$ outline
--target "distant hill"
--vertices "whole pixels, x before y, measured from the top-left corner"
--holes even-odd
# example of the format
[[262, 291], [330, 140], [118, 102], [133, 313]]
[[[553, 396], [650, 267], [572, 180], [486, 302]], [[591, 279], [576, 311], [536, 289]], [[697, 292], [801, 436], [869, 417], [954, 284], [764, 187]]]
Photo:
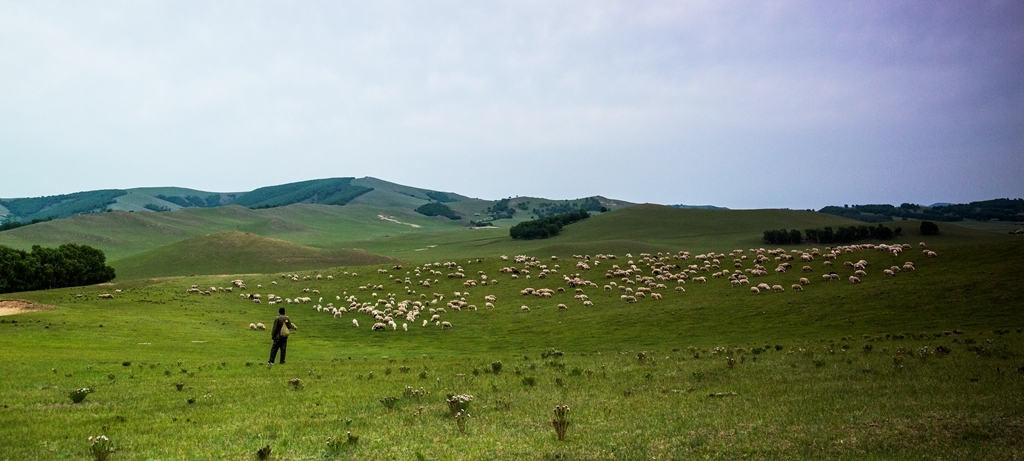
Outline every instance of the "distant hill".
[[[494, 220], [509, 219], [516, 221], [530, 218], [522, 213], [517, 218], [514, 211], [533, 211], [543, 216], [555, 214], [563, 208], [599, 210], [602, 206], [610, 210], [632, 205], [631, 203], [596, 197], [560, 201], [547, 199], [518, 198], [493, 201], [476, 199], [455, 193], [405, 186], [370, 177], [358, 178], [332, 178], [311, 180], [266, 187], [247, 192], [212, 192], [176, 187], [155, 187], [90, 191], [44, 197], [0, 199], [0, 222], [16, 222], [25, 223], [112, 211], [143, 212], [177, 211], [188, 208], [212, 208], [230, 205], [238, 205], [250, 208], [271, 208], [300, 203], [344, 206], [351, 204], [365, 205], [381, 208], [411, 210], [432, 202], [444, 203], [467, 220], [480, 219]], [[507, 206], [510, 202], [521, 207], [509, 213], [489, 212], [488, 208]]]
[[720, 207], [709, 205], [689, 205], [677, 204], [675, 205], [668, 205], [674, 208], [683, 209], [698, 209], [719, 210], [729, 210], [725, 207]]

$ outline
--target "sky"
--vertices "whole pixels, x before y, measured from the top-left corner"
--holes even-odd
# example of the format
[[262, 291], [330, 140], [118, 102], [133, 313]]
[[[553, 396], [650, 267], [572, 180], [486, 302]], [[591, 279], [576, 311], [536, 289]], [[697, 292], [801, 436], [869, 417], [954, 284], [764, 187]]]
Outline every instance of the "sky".
[[98, 189], [173, 186], [226, 193], [315, 178], [371, 176], [402, 184], [489, 199], [520, 195], [564, 199], [598, 195], [635, 202], [723, 206], [731, 208], [815, 208], [841, 204], [963, 202], [1024, 195], [1024, 1], [708, 1], [320, 2], [246, 1], [0, 2], [0, 197], [29, 197]]

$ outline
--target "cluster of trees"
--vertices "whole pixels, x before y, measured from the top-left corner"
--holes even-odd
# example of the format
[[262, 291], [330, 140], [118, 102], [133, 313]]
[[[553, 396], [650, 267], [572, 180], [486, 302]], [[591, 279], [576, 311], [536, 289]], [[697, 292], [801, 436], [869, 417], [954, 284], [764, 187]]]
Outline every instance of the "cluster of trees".
[[535, 239], [546, 238], [558, 235], [563, 226], [574, 223], [589, 217], [589, 213], [585, 210], [580, 210], [577, 212], [570, 212], [529, 221], [522, 222], [513, 226], [510, 230], [510, 236], [514, 239]]
[[783, 229], [771, 230], [764, 231], [763, 240], [764, 242], [772, 245], [791, 244], [799, 244], [802, 240], [802, 236], [800, 231], [795, 229], [791, 230]]
[[431, 199], [443, 203], [447, 203], [456, 201], [456, 199], [443, 192], [435, 191], [429, 191], [425, 194]]
[[540, 203], [537, 207], [533, 208], [532, 213], [539, 218], [572, 212], [578, 210], [585, 210], [591, 212], [601, 211], [602, 212], [607, 211], [607, 208], [602, 206], [598, 200], [593, 197], [580, 200], [568, 201], [564, 201], [560, 203], [546, 202]]
[[964, 219], [1014, 221], [1024, 221], [1024, 199], [1019, 198], [1015, 199], [1003, 198], [991, 200], [972, 202], [965, 204], [954, 204], [929, 207], [908, 203], [903, 203], [898, 207], [886, 204], [831, 206], [824, 207], [819, 212], [867, 222], [881, 222], [890, 221], [894, 218], [926, 220], [944, 222], [956, 222]]
[[374, 190], [368, 187], [352, 185], [351, 181], [355, 178], [333, 178], [331, 179], [312, 180], [260, 188], [242, 195], [234, 200], [232, 203], [253, 208], [268, 208], [304, 202], [343, 206], [358, 196]]
[[880, 240], [890, 240], [901, 234], [902, 228], [891, 229], [880, 224], [874, 227], [866, 226], [852, 226], [836, 228], [826, 227], [822, 229], [807, 229], [802, 233], [797, 229], [790, 230], [784, 229], [764, 231], [763, 242], [774, 245], [789, 244], [798, 244], [804, 241], [823, 244], [842, 243], [851, 243], [861, 240], [869, 239]]
[[500, 200], [494, 205], [486, 209], [486, 212], [490, 215], [492, 220], [505, 219], [509, 219], [513, 217], [516, 211], [515, 209], [509, 207], [510, 198], [506, 198]]
[[456, 220], [460, 219], [460, 216], [446, 205], [439, 202], [430, 202], [415, 209], [415, 211], [426, 216], [443, 216], [452, 220]]
[[866, 226], [856, 226], [840, 227], [834, 230], [830, 226], [823, 229], [809, 229], [804, 232], [808, 242], [831, 244], [832, 243], [852, 243], [861, 240], [869, 239], [880, 240], [891, 240], [897, 235], [901, 234], [903, 228], [898, 228], [894, 230], [880, 224], [874, 227]]
[[115, 278], [115, 270], [105, 264], [105, 256], [102, 251], [85, 245], [66, 244], [55, 248], [48, 248], [33, 246], [31, 252], [0, 246], [0, 293], [16, 292], [88, 285], [107, 282]]
[[210, 195], [205, 198], [198, 196], [166, 196], [161, 194], [153, 197], [184, 207], [215, 207], [221, 205], [221, 194], [214, 194]]
[[126, 194], [125, 190], [99, 190], [51, 196], [5, 200], [0, 200], [0, 205], [4, 206], [14, 216], [23, 221], [38, 219], [59, 219], [86, 213], [101, 212], [116, 201], [116, 198]]
[[52, 218], [42, 219], [37, 218], [28, 222], [12, 221], [6, 222], [0, 225], [0, 232], [17, 228], [27, 225], [34, 224], [41, 222], [44, 222], [52, 220]]
[[954, 215], [967, 219], [1013, 221], [1024, 221], [1024, 199], [1019, 198], [1015, 199], [1004, 198], [991, 200], [972, 202], [965, 204], [956, 204], [932, 207], [932, 210], [943, 215]]

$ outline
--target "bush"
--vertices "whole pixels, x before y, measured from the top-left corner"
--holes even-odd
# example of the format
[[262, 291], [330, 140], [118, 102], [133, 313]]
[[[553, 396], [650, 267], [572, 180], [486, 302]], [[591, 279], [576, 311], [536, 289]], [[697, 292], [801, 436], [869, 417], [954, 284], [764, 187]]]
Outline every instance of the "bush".
[[105, 264], [105, 256], [102, 251], [85, 245], [66, 244], [56, 248], [44, 248], [37, 245], [32, 247], [32, 251], [28, 252], [0, 246], [0, 293], [16, 292], [89, 285], [107, 282], [115, 278], [115, 270]]
[[922, 221], [920, 227], [920, 231], [921, 235], [936, 235], [940, 232], [937, 224], [929, 221]]
[[587, 210], [581, 210], [577, 212], [571, 212], [530, 221], [521, 222], [510, 229], [510, 236], [514, 239], [541, 239], [551, 237], [557, 235], [563, 226], [574, 223], [589, 217]]
[[426, 216], [443, 216], [452, 220], [456, 220], [460, 219], [459, 215], [457, 214], [446, 205], [439, 202], [433, 202], [422, 205], [414, 210], [415, 211]]

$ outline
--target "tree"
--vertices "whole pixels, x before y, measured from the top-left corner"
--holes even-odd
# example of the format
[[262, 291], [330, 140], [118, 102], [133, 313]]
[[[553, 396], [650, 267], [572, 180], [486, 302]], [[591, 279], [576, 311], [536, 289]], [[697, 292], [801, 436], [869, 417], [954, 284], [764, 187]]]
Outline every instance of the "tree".
[[922, 221], [920, 227], [920, 231], [921, 235], [936, 235], [940, 232], [937, 224], [929, 221]]

